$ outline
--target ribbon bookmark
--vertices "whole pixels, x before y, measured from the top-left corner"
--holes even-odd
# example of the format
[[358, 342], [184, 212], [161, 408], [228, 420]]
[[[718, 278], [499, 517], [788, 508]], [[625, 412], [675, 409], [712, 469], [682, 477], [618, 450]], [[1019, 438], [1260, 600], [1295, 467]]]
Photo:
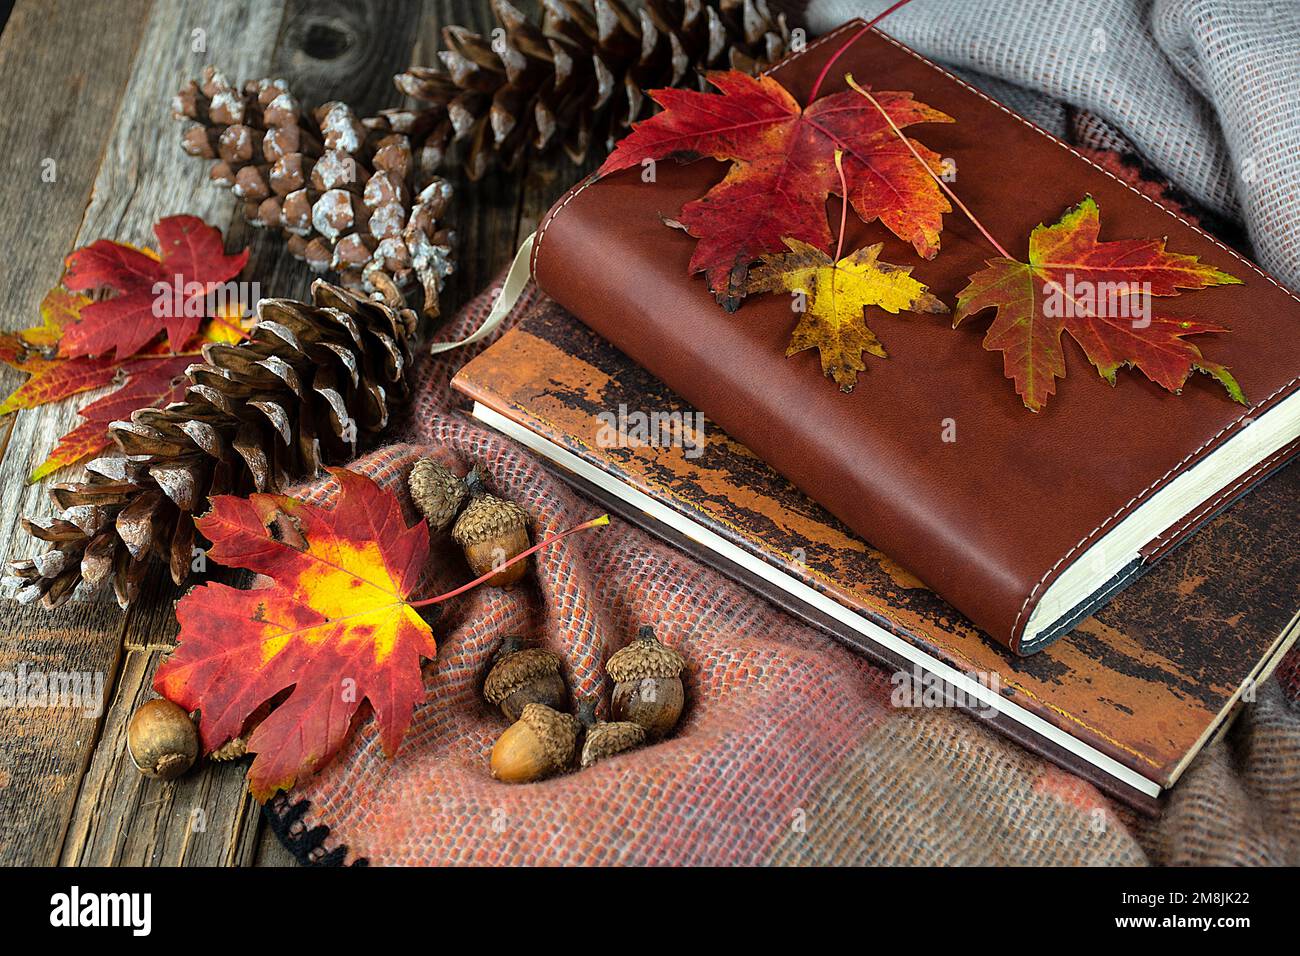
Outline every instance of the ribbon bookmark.
[[529, 262], [536, 234], [535, 232], [523, 242], [514, 259], [493, 309], [481, 325], [469, 337], [457, 342], [434, 343], [430, 349], [432, 354], [439, 354], [457, 349], [477, 342], [488, 336], [509, 314], [518, 301], [531, 276]]

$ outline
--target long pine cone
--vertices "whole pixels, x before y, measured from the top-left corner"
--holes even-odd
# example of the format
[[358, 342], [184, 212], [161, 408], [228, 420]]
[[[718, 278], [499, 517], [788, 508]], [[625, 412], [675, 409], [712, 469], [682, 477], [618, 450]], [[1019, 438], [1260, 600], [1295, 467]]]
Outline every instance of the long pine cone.
[[488, 38], [455, 25], [444, 28], [438, 67], [413, 67], [394, 78], [399, 90], [424, 104], [423, 109], [383, 111], [389, 129], [410, 135], [425, 163], [441, 162], [453, 143], [465, 143], [464, 167], [470, 180], [477, 180], [496, 163], [512, 170], [531, 147], [541, 153], [561, 145], [577, 163], [584, 160], [593, 142], [606, 149], [653, 106], [644, 91], [664, 87], [704, 88], [703, 72], [714, 68], [759, 72], [791, 52], [793, 35], [783, 12], [773, 13], [766, 0], [646, 0], [637, 8], [619, 0], [545, 0], [542, 24], [533, 24], [509, 0], [492, 0], [491, 7], [500, 27]]
[[161, 409], [143, 409], [109, 428], [120, 454], [89, 463], [87, 481], [53, 485], [50, 495], [64, 513], [49, 521], [23, 520], [27, 532], [51, 545], [40, 557], [11, 563], [8, 583], [18, 586], [17, 600], [58, 607], [80, 587], [86, 592], [111, 579], [119, 604], [125, 608], [136, 598], [152, 555], [163, 558], [178, 586], [189, 576], [195, 539], [194, 515], [206, 511], [209, 495], [283, 490], [291, 483], [314, 476], [323, 464], [342, 463], [355, 457], [358, 442], [385, 429], [393, 409], [409, 399], [411, 355], [417, 316], [317, 279], [312, 288], [312, 305], [288, 299], [264, 299], [258, 304], [258, 322], [248, 341], [233, 345], [210, 343], [203, 349], [203, 361], [186, 369], [190, 384], [184, 401]]

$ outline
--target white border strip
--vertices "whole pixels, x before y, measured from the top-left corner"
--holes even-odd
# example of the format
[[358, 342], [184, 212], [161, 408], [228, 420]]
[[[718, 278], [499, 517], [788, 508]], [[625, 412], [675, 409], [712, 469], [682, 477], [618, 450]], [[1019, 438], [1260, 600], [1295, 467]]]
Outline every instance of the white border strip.
[[585, 461], [556, 444], [476, 400], [472, 414], [481, 421], [695, 541], [734, 564], [757, 575], [809, 605], [922, 668], [955, 687], [1131, 787], [1151, 797], [1158, 797], [1163, 789], [1159, 785], [1011, 701], [972, 678], [943, 663], [792, 576], [760, 560], [691, 519]]

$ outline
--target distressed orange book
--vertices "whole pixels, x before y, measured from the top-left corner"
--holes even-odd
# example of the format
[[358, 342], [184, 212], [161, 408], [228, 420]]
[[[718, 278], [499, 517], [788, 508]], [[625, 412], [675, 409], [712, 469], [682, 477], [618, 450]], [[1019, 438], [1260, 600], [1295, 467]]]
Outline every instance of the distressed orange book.
[[789, 610], [909, 677], [910, 693], [955, 701], [1018, 741], [1137, 806], [1149, 809], [1260, 678], [1266, 676], [1300, 632], [1296, 583], [1300, 578], [1300, 554], [1294, 546], [1295, 501], [1300, 500], [1300, 467], [1288, 467], [1210, 520], [1178, 551], [1038, 655], [1022, 657], [995, 643], [906, 569], [859, 537], [660, 382], [551, 301], [543, 300], [522, 322], [461, 370], [452, 384], [473, 399], [477, 416], [555, 463], [561, 475], [602, 501], [606, 507], [686, 550]]

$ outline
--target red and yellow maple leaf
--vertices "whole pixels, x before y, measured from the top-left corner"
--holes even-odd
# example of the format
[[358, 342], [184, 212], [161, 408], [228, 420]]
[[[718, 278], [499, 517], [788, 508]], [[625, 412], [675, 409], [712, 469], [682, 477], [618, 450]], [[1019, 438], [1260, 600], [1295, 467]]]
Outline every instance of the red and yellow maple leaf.
[[205, 299], [213, 288], [235, 277], [248, 261], [248, 250], [225, 256], [221, 232], [194, 216], [165, 217], [154, 226], [161, 256], [125, 244], [101, 239], [69, 255], [63, 285], [71, 291], [112, 290], [116, 295], [88, 304], [80, 310], [80, 320], [65, 327], [60, 349], [64, 356], [100, 356], [114, 351], [120, 360], [137, 353], [165, 329], [172, 351], [180, 351], [197, 331], [207, 311]]
[[25, 348], [48, 350], [57, 348], [65, 328], [71, 323], [79, 320], [82, 309], [92, 301], [88, 296], [68, 291], [60, 285], [49, 291], [39, 306], [42, 324], [14, 333]]
[[[666, 89], [650, 93], [664, 111], [636, 125], [598, 171], [601, 176], [671, 156], [708, 157], [733, 164], [725, 178], [702, 198], [686, 205], [677, 220], [698, 242], [690, 264], [691, 272], [706, 272], [709, 286], [723, 305], [733, 312], [743, 298], [749, 266], [763, 254], [780, 252], [787, 236], [828, 252], [832, 238], [825, 207], [831, 193], [845, 197], [864, 223], [878, 220], [927, 259], [937, 254], [943, 214], [952, 210], [945, 196], [877, 109], [853, 91], [846, 91], [817, 99], [805, 110], [776, 79], [734, 71], [711, 73], [708, 77], [719, 93]], [[899, 128], [926, 122], [954, 122], [948, 115], [918, 102], [908, 92], [879, 92], [875, 99]], [[936, 171], [941, 171], [941, 157], [913, 140], [912, 145]], [[842, 150], [847, 189], [841, 183], [833, 156]]]
[[[210, 513], [195, 523], [212, 544], [207, 556], [221, 564], [253, 570], [272, 579], [270, 586], [244, 591], [213, 582], [194, 589], [178, 602], [179, 648], [159, 669], [154, 688], [188, 710], [201, 709], [200, 731], [206, 752], [241, 734], [245, 721], [270, 699], [292, 687], [286, 699], [258, 724], [247, 745], [257, 755], [248, 774], [252, 792], [260, 801], [325, 764], [340, 748], [364, 698], [373, 707], [386, 753], [395, 754], [409, 724], [414, 706], [425, 697], [419, 659], [435, 657], [436, 645], [430, 626], [408, 602], [430, 547], [425, 523], [407, 527], [397, 497], [364, 476], [340, 468], [330, 470], [342, 490], [333, 509], [324, 509], [281, 495], [220, 496], [213, 499]], [[268, 526], [278, 514], [291, 515], [306, 543], [300, 548], [274, 536]]]
[[[175, 380], [199, 355], [204, 342], [233, 342], [245, 335], [244, 303], [223, 296], [214, 315], [203, 314], [214, 305], [205, 298], [212, 281], [191, 286], [191, 299], [178, 302], [173, 288], [153, 327], [152, 338], [142, 347], [128, 346], [94, 355], [78, 354], [75, 343], [88, 323], [112, 321], [94, 310], [105, 304], [61, 285], [50, 291], [40, 305], [41, 323], [29, 329], [0, 335], [0, 360], [30, 377], [0, 404], [0, 415], [36, 407], [119, 382], [123, 387], [80, 410], [86, 421], [62, 437], [53, 452], [29, 477], [31, 482], [108, 448], [108, 425], [138, 409], [163, 405], [183, 397]], [[143, 282], [158, 268], [184, 269], [180, 275], [215, 275], [239, 271], [248, 254], [223, 256], [221, 232], [188, 215], [162, 219], [155, 228], [167, 253], [165, 257], [129, 245], [101, 240], [70, 255], [72, 268], [64, 280], [77, 284], [123, 288]], [[196, 330], [177, 351], [172, 341], [162, 341], [162, 325], [169, 310], [186, 313], [181, 331]], [[112, 333], [111, 325], [89, 333], [92, 339]], [[156, 302], [153, 287], [139, 287], [133, 294], [148, 294]]]
[[[137, 409], [162, 406], [183, 398], [185, 384], [179, 379], [187, 366], [201, 358], [204, 342], [229, 343], [242, 337], [246, 323], [239, 305], [231, 304], [223, 313], [210, 319], [182, 353], [171, 354], [162, 342], [154, 343], [147, 352], [122, 361], [109, 357], [47, 358], [49, 336], [61, 325], [76, 319], [74, 309], [60, 316], [56, 322], [0, 337], [0, 361], [32, 376], [0, 405], [0, 414], [36, 407], [85, 391], [121, 382], [121, 388], [82, 407], [79, 413], [86, 421], [61, 437], [54, 450], [28, 477], [32, 483], [58, 470], [106, 450], [111, 444], [107, 427], [114, 421], [127, 419]], [[53, 298], [66, 305], [66, 290], [55, 289], [47, 297], [47, 304]], [[28, 347], [38, 343], [43, 351], [33, 352]], [[57, 347], [57, 336], [51, 342]]]
[[954, 327], [987, 307], [997, 311], [984, 340], [985, 349], [1003, 352], [1005, 373], [1028, 408], [1039, 412], [1056, 389], [1056, 379], [1066, 376], [1062, 334], [1069, 332], [1104, 378], [1113, 385], [1118, 368], [1131, 365], [1168, 391], [1180, 392], [1193, 369], [1210, 375], [1220, 382], [1235, 401], [1245, 403], [1240, 387], [1226, 367], [1208, 361], [1187, 336], [1228, 330], [1200, 319], [1164, 316], [1151, 309], [1150, 297], [1177, 296], [1181, 290], [1193, 290], [1242, 281], [1190, 255], [1167, 252], [1164, 239], [1100, 241], [1099, 207], [1090, 196], [1051, 226], [1039, 224], [1030, 235], [1028, 263], [1001, 257], [989, 260], [959, 295]]
[[[54, 472], [105, 451], [112, 445], [108, 429], [113, 421], [126, 420], [138, 409], [163, 407], [183, 399], [189, 383], [182, 377], [186, 367], [202, 358], [202, 348], [207, 343], [229, 344], [242, 340], [252, 319], [244, 316], [242, 306], [231, 302], [225, 309], [205, 323], [185, 351], [175, 354], [168, 352], [160, 341], [146, 352], [118, 364], [113, 380], [124, 382], [117, 390], [92, 402], [78, 411], [86, 421], [61, 437], [54, 450], [29, 476], [29, 482], [35, 482]], [[97, 365], [103, 360], [79, 358], [64, 361], [73, 369], [85, 365]]]
[[864, 351], [882, 358], [888, 354], [866, 322], [864, 309], [873, 305], [893, 314], [903, 310], [926, 313], [946, 313], [949, 309], [910, 274], [911, 269], [878, 260], [883, 244], [862, 248], [837, 262], [821, 250], [795, 239], [785, 239], [790, 251], [783, 255], [765, 255], [750, 276], [747, 292], [789, 292], [803, 295], [803, 316], [792, 335], [787, 356], [815, 347], [819, 350], [823, 372], [847, 393], [855, 387], [859, 371], [866, 369], [861, 357]]
[[51, 358], [22, 350], [21, 346], [14, 347], [10, 338], [0, 343], [0, 362], [31, 376], [0, 404], [0, 415], [6, 415], [21, 409], [34, 408], [79, 393], [111, 384], [121, 364], [111, 359], [82, 359], [74, 360]]

